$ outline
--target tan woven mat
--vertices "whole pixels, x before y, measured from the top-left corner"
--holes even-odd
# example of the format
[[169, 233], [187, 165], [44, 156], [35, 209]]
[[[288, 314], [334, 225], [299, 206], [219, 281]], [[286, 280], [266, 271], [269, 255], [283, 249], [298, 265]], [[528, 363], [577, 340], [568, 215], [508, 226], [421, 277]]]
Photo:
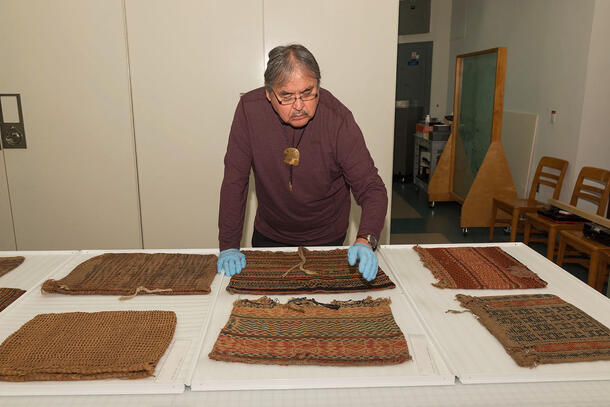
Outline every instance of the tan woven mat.
[[0, 288], [0, 312], [2, 311], [18, 298], [27, 291], [16, 288]]
[[19, 382], [26, 381], [57, 380], [61, 381], [118, 378], [136, 379], [151, 376], [157, 363], [168, 347], [173, 337], [177, 321], [176, 314], [171, 311], [113, 311], [90, 313], [80, 312], [38, 315], [8, 337], [0, 346], [0, 380]]
[[14, 269], [20, 265], [24, 262], [25, 258], [21, 256], [18, 256], [14, 257], [0, 257], [0, 277]]
[[378, 269], [376, 278], [370, 282], [364, 279], [358, 270], [358, 266], [349, 266], [346, 249], [324, 250], [309, 250], [300, 246], [296, 252], [285, 252], [245, 250], [246, 266], [241, 273], [232, 276], [226, 291], [233, 293], [248, 294], [277, 294], [354, 292], [391, 289], [396, 288], [394, 284], [381, 268]]
[[119, 295], [154, 294], [174, 295], [187, 294], [208, 294], [213, 280], [216, 274], [217, 255], [209, 255], [162, 253], [147, 254], [142, 253], [108, 253], [92, 258], [80, 264], [65, 277], [59, 280], [46, 280], [42, 287], [42, 292], [80, 295], [87, 294]]
[[579, 362], [602, 360], [610, 360], [610, 329], [578, 308], [554, 295], [548, 294], [540, 294], [478, 297], [459, 294], [455, 296], [462, 306], [471, 311], [485, 328], [500, 342], [507, 352], [519, 366], [532, 368], [540, 364]]
[[236, 300], [227, 324], [221, 331], [209, 357], [215, 360], [258, 364], [354, 366], [399, 364], [411, 359], [405, 337], [393, 317], [389, 298], [367, 299], [356, 301], [332, 301], [329, 305], [305, 298], [293, 298], [284, 305], [265, 296], [256, 300]]
[[425, 248], [416, 245], [414, 249], [418, 254], [425, 267], [429, 269], [438, 281], [432, 285], [441, 288], [488, 289], [512, 289], [541, 288], [546, 287], [547, 283], [521, 263], [499, 247], [492, 246], [488, 247], [455, 247]]

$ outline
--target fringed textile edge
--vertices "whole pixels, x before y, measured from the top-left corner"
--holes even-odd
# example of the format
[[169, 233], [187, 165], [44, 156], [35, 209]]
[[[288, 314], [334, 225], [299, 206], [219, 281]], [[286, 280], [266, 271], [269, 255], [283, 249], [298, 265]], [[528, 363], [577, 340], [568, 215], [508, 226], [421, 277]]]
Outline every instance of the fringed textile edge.
[[233, 306], [260, 306], [272, 308], [277, 307], [295, 309], [295, 307], [304, 308], [309, 308], [324, 307], [334, 309], [338, 309], [342, 307], [378, 306], [388, 306], [392, 303], [390, 298], [378, 298], [374, 299], [370, 296], [362, 300], [347, 300], [343, 301], [339, 300], [333, 300], [330, 304], [321, 303], [312, 298], [300, 297], [291, 298], [284, 304], [280, 303], [278, 299], [272, 299], [266, 296], [264, 296], [254, 300], [244, 299], [238, 299], [233, 302]]
[[243, 363], [252, 364], [279, 365], [285, 366], [292, 365], [316, 365], [342, 367], [365, 366], [376, 366], [400, 364], [412, 359], [411, 355], [385, 359], [378, 359], [373, 361], [355, 360], [344, 361], [344, 365], [335, 359], [326, 361], [322, 359], [300, 359], [295, 363], [295, 358], [280, 359], [252, 358], [250, 357], [236, 356], [218, 353], [213, 350], [207, 355], [210, 359], [218, 361]]
[[441, 289], [448, 288], [457, 288], [457, 285], [448, 278], [447, 273], [443, 272], [444, 269], [435, 258], [426, 251], [426, 249], [417, 245], [412, 248], [418, 253], [420, 259], [425, 267], [430, 270], [438, 282], [430, 284], [433, 286]]

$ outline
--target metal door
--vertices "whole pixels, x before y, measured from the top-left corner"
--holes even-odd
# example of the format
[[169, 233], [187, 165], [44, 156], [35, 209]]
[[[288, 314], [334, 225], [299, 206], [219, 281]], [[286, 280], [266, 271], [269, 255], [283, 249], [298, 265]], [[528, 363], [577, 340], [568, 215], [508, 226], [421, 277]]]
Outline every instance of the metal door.
[[404, 183], [411, 179], [413, 164], [415, 123], [429, 113], [432, 56], [433, 42], [418, 42], [416, 43], [402, 43], [398, 45], [396, 89], [396, 97], [397, 101], [394, 140], [394, 163], [393, 167], [395, 179]]
[[396, 86], [396, 100], [404, 100], [409, 101], [409, 107], [417, 107], [422, 106], [425, 114], [430, 113], [430, 99], [431, 77], [432, 60], [433, 42], [404, 43], [398, 45], [397, 71]]

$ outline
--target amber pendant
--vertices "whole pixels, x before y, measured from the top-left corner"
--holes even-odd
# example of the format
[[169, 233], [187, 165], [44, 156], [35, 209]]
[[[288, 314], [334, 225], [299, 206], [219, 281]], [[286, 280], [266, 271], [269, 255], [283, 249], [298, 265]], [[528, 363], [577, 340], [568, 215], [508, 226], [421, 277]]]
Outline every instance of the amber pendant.
[[284, 162], [292, 166], [298, 166], [299, 162], [300, 154], [298, 149], [292, 147], [288, 147], [290, 148], [287, 148], [283, 151], [284, 155]]

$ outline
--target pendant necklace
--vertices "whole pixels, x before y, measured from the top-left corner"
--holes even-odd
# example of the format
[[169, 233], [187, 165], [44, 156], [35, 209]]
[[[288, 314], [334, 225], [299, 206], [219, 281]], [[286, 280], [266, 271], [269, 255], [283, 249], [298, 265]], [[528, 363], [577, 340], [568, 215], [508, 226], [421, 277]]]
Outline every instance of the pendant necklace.
[[[293, 188], [292, 179], [293, 181], [293, 167], [299, 166], [300, 157], [300, 153], [298, 147], [301, 141], [306, 130], [306, 126], [302, 131], [297, 142], [295, 146], [286, 148], [283, 152], [284, 156], [284, 162], [289, 165], [289, 191], [292, 192]], [[284, 136], [288, 145], [294, 145], [294, 131], [293, 134], [293, 138], [292, 143], [289, 142], [289, 138], [287, 132], [286, 126], [282, 125], [282, 128]]]

